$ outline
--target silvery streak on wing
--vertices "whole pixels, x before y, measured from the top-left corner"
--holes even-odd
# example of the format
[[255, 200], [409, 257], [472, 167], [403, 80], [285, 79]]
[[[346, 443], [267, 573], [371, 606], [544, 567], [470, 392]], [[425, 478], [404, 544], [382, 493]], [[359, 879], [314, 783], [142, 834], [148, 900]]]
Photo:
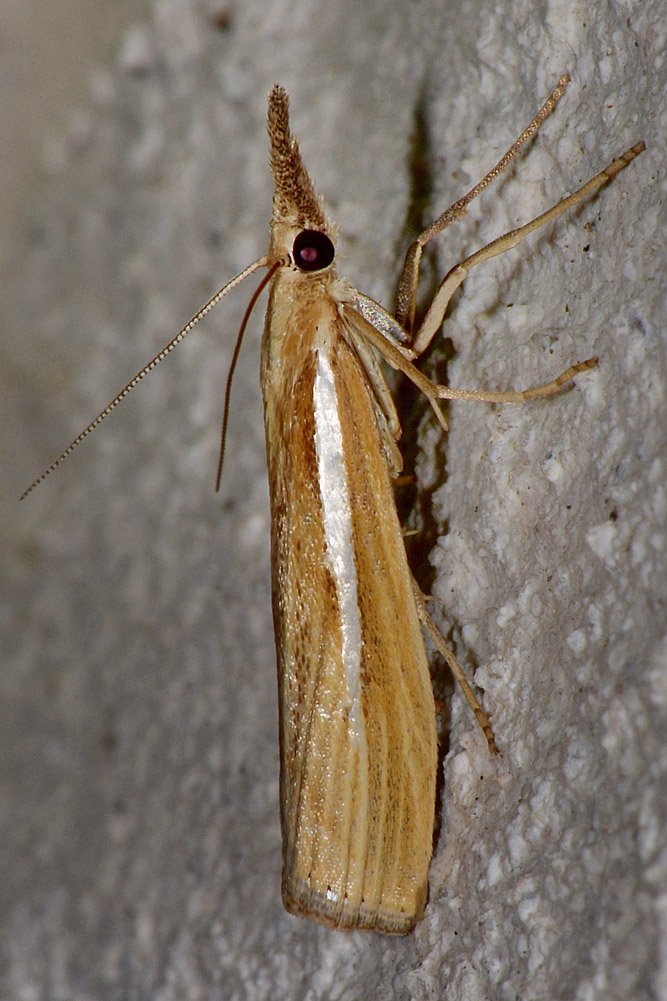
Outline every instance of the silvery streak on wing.
[[316, 443], [326, 545], [325, 558], [334, 577], [341, 612], [342, 652], [349, 705], [349, 737], [359, 743], [361, 761], [366, 759], [364, 730], [360, 703], [361, 627], [357, 596], [357, 575], [352, 537], [351, 508], [348, 481], [343, 450], [343, 442], [333, 373], [327, 353], [328, 345], [323, 345], [317, 352], [318, 362], [313, 394], [316, 431]]

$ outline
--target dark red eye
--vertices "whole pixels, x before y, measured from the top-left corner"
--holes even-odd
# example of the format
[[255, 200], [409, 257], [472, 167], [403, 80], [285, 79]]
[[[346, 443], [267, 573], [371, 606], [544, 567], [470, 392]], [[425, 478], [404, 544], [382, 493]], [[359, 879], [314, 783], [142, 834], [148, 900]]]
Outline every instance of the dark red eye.
[[329, 266], [334, 259], [335, 251], [333, 243], [324, 233], [314, 230], [304, 230], [296, 236], [293, 245], [293, 259], [298, 268], [307, 272], [321, 270]]

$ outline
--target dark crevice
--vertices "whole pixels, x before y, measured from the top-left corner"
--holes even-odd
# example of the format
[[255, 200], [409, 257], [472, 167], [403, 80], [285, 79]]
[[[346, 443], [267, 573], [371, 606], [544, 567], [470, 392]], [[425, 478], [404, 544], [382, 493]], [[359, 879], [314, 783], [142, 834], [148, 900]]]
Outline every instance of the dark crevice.
[[[439, 532], [432, 508], [432, 493], [446, 481], [446, 465], [443, 457], [436, 482], [430, 487], [418, 488], [413, 475], [420, 449], [418, 444], [419, 430], [424, 420], [435, 420], [427, 400], [408, 378], [399, 373], [396, 382], [394, 397], [402, 428], [401, 449], [403, 455], [405, 479], [395, 492], [400, 521], [406, 528], [417, 527], [418, 534], [406, 537], [406, 548], [411, 568], [423, 592], [429, 595], [435, 574], [427, 558], [436, 544]], [[431, 221], [434, 187], [432, 166], [434, 155], [428, 129], [425, 88], [422, 88], [416, 99], [408, 165], [410, 177], [410, 196], [397, 255], [402, 255], [413, 240]], [[436, 381], [445, 382], [447, 363], [454, 353], [452, 343], [437, 336], [437, 368], [429, 370], [430, 347], [418, 361], [420, 369]], [[440, 278], [434, 256], [427, 247], [422, 262], [420, 278], [420, 297], [427, 305], [437, 288]], [[423, 311], [418, 305], [417, 324]], [[447, 414], [448, 404], [442, 408]]]
[[[406, 536], [405, 542], [409, 565], [423, 593], [430, 594], [436, 574], [428, 559], [443, 531], [443, 526], [433, 515], [433, 494], [446, 481], [447, 473], [444, 449], [440, 453], [438, 474], [434, 483], [427, 487], [418, 487], [414, 477], [414, 469], [420, 452], [419, 431], [423, 420], [436, 421], [427, 401], [411, 381], [399, 373], [396, 382], [394, 397], [403, 432], [400, 444], [404, 462], [404, 476], [395, 492], [399, 518], [405, 529], [416, 528], [418, 534]], [[409, 245], [437, 214], [433, 207], [435, 157], [429, 131], [425, 87], [419, 92], [415, 104], [408, 165], [410, 180], [409, 200], [396, 254], [400, 261]], [[430, 656], [434, 690], [438, 711], [438, 729], [441, 760], [449, 749], [449, 715], [453, 682], [449, 671], [437, 653]], [[417, 317], [417, 323], [441, 281], [434, 252], [427, 246], [421, 265]], [[430, 347], [418, 361], [420, 369], [438, 382], [446, 382], [447, 362], [455, 355], [451, 342], [436, 335], [437, 347], [433, 364], [429, 366]], [[443, 788], [443, 770], [438, 768], [436, 817], [440, 817]], [[439, 833], [439, 823], [435, 832], [436, 841]], [[448, 404], [442, 408], [447, 415]]]

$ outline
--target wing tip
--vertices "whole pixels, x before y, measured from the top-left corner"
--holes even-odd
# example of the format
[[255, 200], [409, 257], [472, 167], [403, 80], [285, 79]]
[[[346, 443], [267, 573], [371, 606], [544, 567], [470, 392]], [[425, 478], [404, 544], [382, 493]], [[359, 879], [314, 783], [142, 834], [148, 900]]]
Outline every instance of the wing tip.
[[284, 874], [282, 885], [283, 903], [287, 911], [298, 916], [305, 917], [337, 930], [362, 930], [394, 935], [405, 935], [411, 933], [423, 916], [428, 894], [427, 885], [415, 895], [410, 891], [403, 901], [395, 906], [382, 905], [368, 906], [364, 901], [354, 902], [347, 895], [337, 896], [330, 890], [325, 893], [315, 889], [306, 881], [291, 874]]

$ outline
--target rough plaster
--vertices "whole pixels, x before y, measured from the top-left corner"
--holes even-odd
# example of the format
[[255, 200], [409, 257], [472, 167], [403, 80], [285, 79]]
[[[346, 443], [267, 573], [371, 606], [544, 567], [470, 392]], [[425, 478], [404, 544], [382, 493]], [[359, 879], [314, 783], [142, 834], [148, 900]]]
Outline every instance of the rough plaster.
[[[244, 0], [220, 32], [201, 3], [158, 0], [151, 20], [129, 32], [114, 64], [102, 69], [60, 146], [53, 145], [7, 306], [2, 371], [11, 464], [3, 486], [2, 997], [21, 999], [487, 999], [643, 1000], [667, 996], [664, 779], [667, 642], [665, 638], [664, 257], [664, 18], [660, 3], [460, 3], [353, 4]], [[431, 871], [431, 901], [416, 934], [403, 940], [332, 932], [286, 915], [280, 904], [276, 701], [268, 579], [268, 516], [257, 371], [259, 318], [241, 357], [222, 496], [212, 494], [222, 384], [246, 294], [230, 299], [61, 470], [17, 511], [14, 497], [214, 289], [265, 248], [270, 198], [264, 118], [266, 92], [277, 79], [288, 87], [306, 161], [342, 230], [344, 274], [367, 292], [390, 303], [410, 197], [410, 142], [417, 106], [423, 109], [433, 214], [471, 185], [510, 143], [565, 68], [573, 75], [568, 95], [534, 147], [438, 247], [438, 270], [571, 190], [639, 137], [650, 149], [598, 198], [469, 279], [447, 329], [457, 354], [447, 371], [452, 385], [505, 387], [534, 383], [589, 355], [600, 354], [600, 368], [556, 401], [498, 408], [464, 403], [452, 408], [449, 438], [425, 421], [415, 459], [424, 498], [414, 521], [440, 537], [431, 558], [456, 648], [482, 689], [504, 756], [492, 763], [466, 709], [455, 694], [440, 836]]]

